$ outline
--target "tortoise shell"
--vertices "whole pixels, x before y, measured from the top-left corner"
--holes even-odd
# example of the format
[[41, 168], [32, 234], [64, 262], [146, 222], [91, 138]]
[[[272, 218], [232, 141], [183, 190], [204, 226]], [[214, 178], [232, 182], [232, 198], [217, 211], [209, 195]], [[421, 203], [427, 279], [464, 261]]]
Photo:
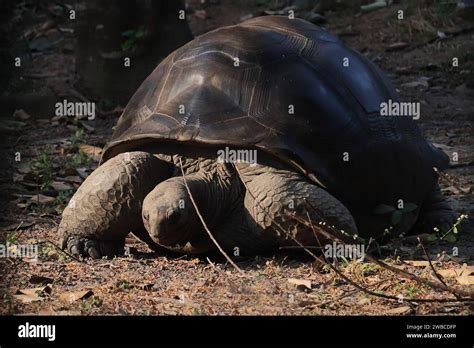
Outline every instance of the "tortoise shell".
[[387, 117], [380, 114], [381, 103], [400, 100], [395, 90], [380, 70], [364, 56], [345, 46], [335, 37], [324, 30], [306, 21], [279, 16], [266, 16], [252, 19], [236, 25], [220, 28], [200, 36], [172, 53], [150, 74], [131, 99], [119, 120], [111, 140], [104, 149], [103, 161], [123, 152], [138, 148], [145, 143], [165, 141], [183, 142], [195, 145], [232, 146], [258, 149], [272, 155], [293, 167], [346, 203], [352, 205], [363, 204], [372, 206], [401, 199], [420, 204], [437, 179], [433, 167], [444, 168], [447, 164], [447, 156], [426, 141], [411, 117]]

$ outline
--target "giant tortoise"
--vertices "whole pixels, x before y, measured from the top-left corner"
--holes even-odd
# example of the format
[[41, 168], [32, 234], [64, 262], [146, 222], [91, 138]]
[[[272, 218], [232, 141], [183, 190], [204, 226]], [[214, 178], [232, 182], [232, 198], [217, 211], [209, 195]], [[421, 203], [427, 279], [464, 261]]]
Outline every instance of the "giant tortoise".
[[[441, 170], [447, 166], [449, 157], [425, 140], [412, 117], [381, 116], [382, 103], [397, 103], [401, 99], [379, 68], [362, 55], [347, 47], [326, 31], [304, 20], [277, 16], [253, 18], [240, 24], [220, 28], [200, 36], [172, 53], [159, 64], [134, 94], [116, 125], [112, 138], [105, 146], [100, 166], [86, 179], [64, 211], [58, 232], [63, 247], [74, 254], [96, 257], [117, 255], [123, 251], [125, 238], [130, 232], [154, 249], [166, 249], [183, 253], [202, 253], [216, 249], [198, 214], [197, 210], [217, 242], [224, 250], [238, 250], [241, 255], [266, 252], [287, 245], [317, 246], [321, 229], [330, 230], [341, 237], [384, 238], [412, 231], [425, 232], [437, 227], [446, 229], [456, 217], [440, 193], [436, 169]], [[313, 228], [292, 218], [294, 213], [317, 227]]]

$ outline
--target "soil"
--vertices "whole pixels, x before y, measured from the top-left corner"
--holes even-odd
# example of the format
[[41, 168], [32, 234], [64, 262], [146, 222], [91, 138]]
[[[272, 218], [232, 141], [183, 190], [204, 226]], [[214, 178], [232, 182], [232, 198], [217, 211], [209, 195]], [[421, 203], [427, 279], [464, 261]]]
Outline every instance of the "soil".
[[[340, 261], [334, 265], [338, 273], [307, 256], [282, 250], [275, 254], [235, 260], [243, 272], [239, 273], [219, 255], [191, 256], [158, 255], [131, 238], [127, 240], [129, 255], [112, 259], [92, 260], [75, 260], [57, 248], [56, 229], [69, 198], [88, 174], [96, 168], [102, 147], [107, 141], [120, 114], [120, 105], [112, 106], [91, 121], [57, 117], [46, 110], [59, 97], [86, 99], [75, 87], [74, 55], [75, 33], [69, 29], [67, 21], [54, 14], [55, 9], [28, 7], [22, 2], [15, 6], [16, 15], [3, 27], [10, 37], [23, 37], [15, 45], [15, 50], [26, 52], [21, 74], [14, 71], [4, 96], [8, 96], [0, 129], [3, 140], [2, 156], [0, 243], [14, 245], [36, 245], [39, 252], [38, 259], [0, 258], [0, 314], [33, 314], [74, 315], [121, 314], [164, 315], [409, 315], [413, 314], [464, 315], [472, 313], [472, 303], [459, 301], [451, 294], [410, 279], [369, 262]], [[369, 57], [387, 73], [404, 101], [421, 102], [421, 118], [417, 121], [427, 139], [450, 155], [451, 164], [440, 180], [442, 190], [459, 214], [467, 215], [453, 241], [439, 240], [424, 243], [428, 255], [443, 274], [448, 285], [456, 289], [474, 290], [471, 276], [474, 254], [474, 203], [472, 189], [474, 169], [473, 137], [474, 85], [474, 31], [470, 21], [455, 13], [445, 13], [431, 2], [420, 1], [417, 5], [399, 3], [368, 13], [341, 5], [324, 13], [326, 21], [323, 25], [330, 32], [337, 35], [348, 45]], [[218, 27], [238, 23], [244, 16], [259, 14], [273, 6], [274, 1], [205, 1], [188, 1], [188, 21], [194, 36]], [[383, 247], [383, 260], [399, 269], [405, 269], [420, 277], [439, 283], [421, 247], [408, 238], [402, 237]], [[394, 300], [367, 294], [342, 278], [338, 272], [368, 289], [400, 298]], [[14, 113], [16, 100], [27, 100], [32, 109]], [[453, 302], [423, 302], [422, 299], [451, 299]], [[398, 20], [399, 10], [404, 10], [404, 20]], [[457, 58], [458, 65], [453, 67], [453, 58]]]

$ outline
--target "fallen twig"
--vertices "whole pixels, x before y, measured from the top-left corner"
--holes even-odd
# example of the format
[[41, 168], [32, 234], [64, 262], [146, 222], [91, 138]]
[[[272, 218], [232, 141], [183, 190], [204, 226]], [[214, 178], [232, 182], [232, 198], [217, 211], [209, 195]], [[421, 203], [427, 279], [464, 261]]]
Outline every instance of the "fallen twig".
[[200, 220], [203, 225], [204, 228], [212, 241], [216, 246], [221, 253], [227, 260], [240, 274], [244, 275], [244, 273], [232, 260], [222, 248], [212, 234], [202, 216], [190, 190], [186, 180], [181, 159], [180, 157], [179, 159], [180, 167], [184, 183], [187, 191], [190, 197], [191, 201]]
[[47, 239], [43, 241], [50, 244], [54, 247], [59, 251], [66, 255], [67, 256], [79, 262], [84, 263], [84, 261], [76, 257], [70, 253], [64, 250], [48, 239]]
[[233, 288], [234, 291], [237, 291], [239, 287], [229, 276], [228, 274], [218, 267], [207, 257], [206, 258], [206, 259], [213, 269], [214, 269], [218, 272], [220, 276], [222, 276], [228, 281], [231, 288]]
[[[432, 263], [431, 259], [428, 254], [423, 244], [422, 243], [420, 238], [418, 237], [417, 239], [424, 253], [432, 270], [436, 277], [443, 285], [448, 286], [441, 275], [439, 274]], [[457, 294], [453, 294], [457, 297], [458, 297]]]
[[441, 172], [435, 167], [433, 167], [433, 169], [438, 175], [441, 179], [443, 179], [451, 185], [453, 186], [461, 192], [464, 193], [469, 193], [470, 191], [470, 189], [466, 189], [459, 186], [455, 181], [450, 178], [445, 174]]

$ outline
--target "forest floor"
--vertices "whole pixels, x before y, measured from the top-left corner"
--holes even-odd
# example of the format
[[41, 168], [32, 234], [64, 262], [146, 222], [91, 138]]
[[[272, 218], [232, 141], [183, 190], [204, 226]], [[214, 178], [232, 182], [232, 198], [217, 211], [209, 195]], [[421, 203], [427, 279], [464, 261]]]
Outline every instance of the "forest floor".
[[[3, 142], [2, 156], [0, 242], [13, 248], [17, 245], [36, 245], [39, 253], [38, 259], [0, 258], [0, 314], [96, 315], [101, 314], [268, 315], [406, 315], [414, 314], [463, 315], [472, 313], [473, 303], [457, 302], [451, 293], [408, 279], [370, 262], [342, 261], [335, 265], [338, 272], [307, 257], [280, 251], [275, 254], [235, 260], [244, 273], [239, 273], [217, 255], [172, 257], [156, 254], [132, 239], [127, 239], [130, 255], [111, 259], [76, 261], [56, 248], [56, 231], [62, 212], [70, 197], [87, 175], [97, 167], [101, 149], [108, 139], [120, 112], [110, 112], [91, 121], [15, 112], [4, 116], [0, 129]], [[473, 290], [474, 254], [474, 195], [472, 191], [474, 164], [473, 112], [474, 108], [474, 32], [471, 23], [455, 15], [440, 13], [440, 8], [398, 4], [364, 14], [356, 9], [342, 8], [326, 12], [324, 27], [341, 38], [347, 45], [366, 55], [382, 68], [394, 83], [403, 100], [421, 102], [421, 117], [417, 122], [427, 138], [447, 153], [452, 160], [440, 183], [443, 191], [458, 212], [469, 216], [454, 241], [436, 240], [424, 244], [428, 254], [448, 285], [457, 289]], [[81, 98], [81, 93], [74, 89], [74, 32], [48, 11], [39, 11], [32, 21], [10, 26], [10, 35], [29, 38], [29, 50], [35, 51], [22, 69], [23, 73], [11, 82], [11, 94], [36, 93], [44, 98], [71, 95]], [[241, 22], [241, 18], [265, 10], [266, 1], [224, 1], [203, 5], [198, 0], [190, 2], [189, 24], [195, 36], [220, 26]], [[383, 248], [383, 258], [388, 264], [434, 282], [438, 282], [421, 247], [409, 237], [397, 239]], [[369, 295], [343, 279], [340, 273], [370, 290], [399, 298], [395, 300]], [[412, 299], [453, 299], [453, 302], [425, 302]], [[399, 9], [404, 9], [404, 20], [397, 19]], [[15, 161], [16, 153], [21, 153], [21, 161]], [[28, 8], [24, 8], [21, 16], [27, 16]], [[455, 56], [460, 64], [452, 66]]]

